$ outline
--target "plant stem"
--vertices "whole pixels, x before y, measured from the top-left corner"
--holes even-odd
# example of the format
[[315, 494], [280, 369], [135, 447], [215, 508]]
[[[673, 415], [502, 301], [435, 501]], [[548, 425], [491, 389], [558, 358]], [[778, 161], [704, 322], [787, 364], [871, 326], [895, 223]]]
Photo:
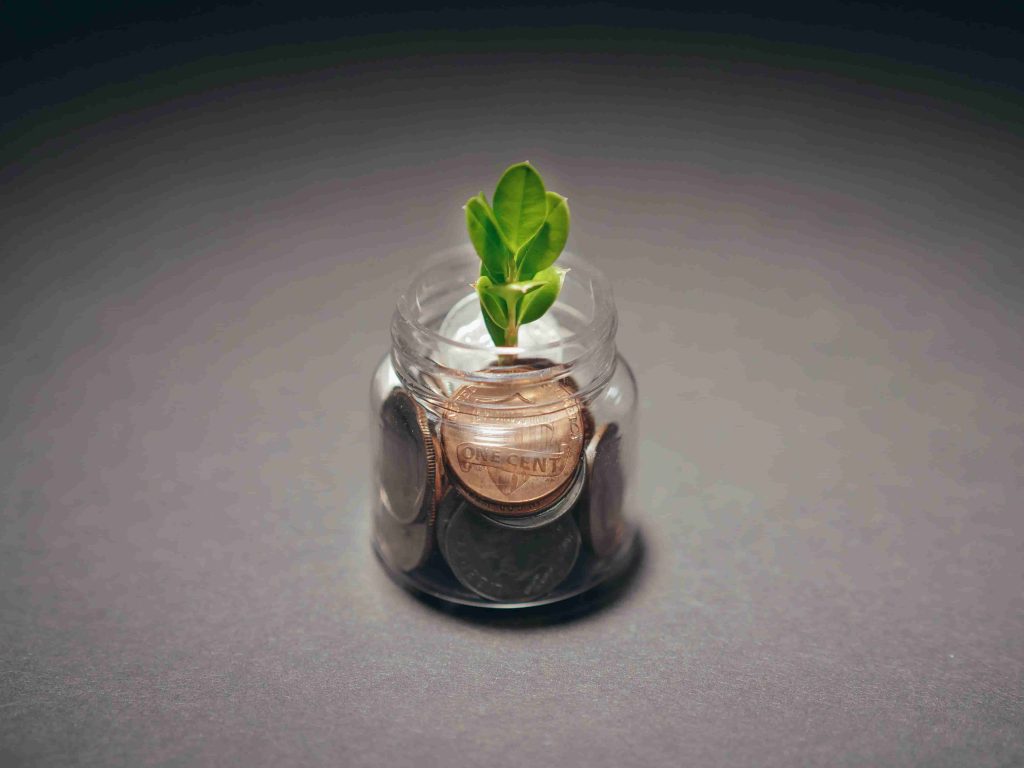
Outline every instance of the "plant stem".
[[[514, 347], [518, 345], [518, 326], [515, 322], [510, 320], [509, 325], [505, 328], [504, 346], [509, 347]], [[512, 365], [516, 360], [516, 354], [509, 355], [499, 355], [499, 363], [502, 365]]]

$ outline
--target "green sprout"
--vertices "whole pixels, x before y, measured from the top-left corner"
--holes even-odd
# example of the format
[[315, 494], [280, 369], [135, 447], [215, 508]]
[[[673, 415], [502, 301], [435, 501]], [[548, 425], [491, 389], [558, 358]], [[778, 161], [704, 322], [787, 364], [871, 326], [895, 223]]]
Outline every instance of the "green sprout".
[[498, 181], [491, 207], [482, 192], [470, 199], [465, 206], [468, 234], [481, 262], [480, 276], [475, 285], [486, 327], [494, 344], [500, 347], [517, 347], [519, 327], [542, 317], [558, 298], [567, 270], [553, 265], [565, 246], [569, 229], [569, 208], [565, 197], [546, 190], [539, 174], [527, 161], [510, 166]]

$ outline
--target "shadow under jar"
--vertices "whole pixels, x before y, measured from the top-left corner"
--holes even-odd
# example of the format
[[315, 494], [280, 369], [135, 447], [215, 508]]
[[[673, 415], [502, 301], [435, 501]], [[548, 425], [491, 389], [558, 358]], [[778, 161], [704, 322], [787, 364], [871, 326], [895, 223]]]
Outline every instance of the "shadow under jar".
[[392, 347], [375, 371], [371, 387], [372, 431], [376, 438], [371, 501], [374, 549], [390, 576], [405, 587], [456, 603], [489, 607], [523, 607], [548, 603], [575, 596], [621, 573], [633, 560], [636, 537], [629, 495], [634, 476], [636, 387], [632, 372], [615, 347], [616, 315], [610, 288], [602, 274], [582, 260], [566, 253], [558, 264], [570, 268], [559, 299], [542, 319], [520, 328], [519, 348], [496, 348], [487, 336], [476, 296], [469, 288], [479, 274], [479, 261], [470, 249], [455, 249], [431, 258], [398, 301], [391, 328]]

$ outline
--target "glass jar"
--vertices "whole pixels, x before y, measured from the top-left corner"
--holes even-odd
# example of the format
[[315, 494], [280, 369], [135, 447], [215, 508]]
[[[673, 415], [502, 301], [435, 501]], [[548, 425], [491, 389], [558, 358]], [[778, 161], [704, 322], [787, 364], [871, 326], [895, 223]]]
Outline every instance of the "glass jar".
[[635, 474], [636, 426], [636, 386], [632, 371], [615, 349], [616, 314], [609, 283], [598, 270], [568, 253], [558, 263], [569, 269], [560, 297], [542, 319], [521, 327], [518, 348], [496, 348], [487, 336], [473, 288], [480, 266], [472, 249], [446, 251], [429, 260], [398, 301], [391, 328], [392, 346], [375, 371], [371, 386], [372, 434], [376, 437], [371, 495], [374, 550], [390, 576], [405, 587], [456, 603], [494, 607], [522, 607], [544, 604], [577, 595], [623, 572], [634, 559], [637, 536], [629, 497]]

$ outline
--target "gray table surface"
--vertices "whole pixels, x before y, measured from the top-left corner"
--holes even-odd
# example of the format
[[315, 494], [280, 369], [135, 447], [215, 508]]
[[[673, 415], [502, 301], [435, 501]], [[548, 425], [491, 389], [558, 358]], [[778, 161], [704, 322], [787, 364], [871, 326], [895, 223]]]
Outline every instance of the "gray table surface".
[[[956, 89], [945, 94], [812, 66], [654, 53], [403, 54], [388, 54], [209, 82], [166, 76], [178, 91], [101, 104], [77, 124], [74, 103], [52, 114], [2, 170], [0, 348], [0, 753], [5, 765], [724, 765], [1018, 765], [1024, 762], [1024, 341], [1022, 257], [1024, 141], [1019, 126]], [[620, 313], [619, 347], [635, 368], [641, 391], [640, 509], [647, 553], [636, 575], [614, 598], [561, 615], [515, 617], [443, 612], [392, 586], [368, 548], [368, 381], [386, 347], [393, 304], [420, 258], [464, 241], [460, 205], [516, 160], [531, 159], [573, 206], [572, 248], [611, 276]]]

